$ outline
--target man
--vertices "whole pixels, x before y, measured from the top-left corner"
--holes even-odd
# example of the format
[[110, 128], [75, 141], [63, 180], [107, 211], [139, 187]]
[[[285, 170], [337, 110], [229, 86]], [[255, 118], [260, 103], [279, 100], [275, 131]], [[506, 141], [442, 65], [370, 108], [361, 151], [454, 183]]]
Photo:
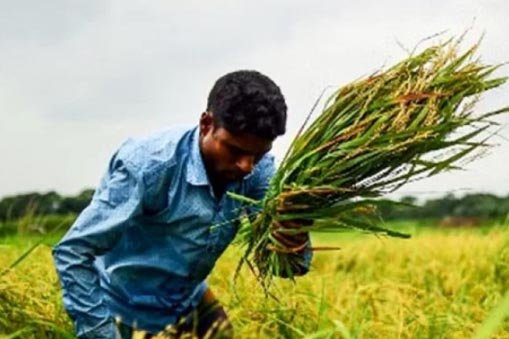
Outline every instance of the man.
[[[268, 152], [277, 136], [284, 134], [286, 122], [286, 104], [279, 88], [272, 80], [256, 71], [237, 71], [226, 75], [217, 80], [209, 95], [207, 109], [200, 117], [199, 126], [190, 129], [176, 128], [141, 140], [127, 140], [113, 156], [107, 172], [96, 191], [90, 204], [81, 214], [69, 231], [54, 249], [53, 254], [63, 289], [64, 305], [75, 323], [77, 336], [81, 338], [129, 338], [134, 328], [154, 334], [175, 323], [173, 330], [180, 334], [192, 331], [200, 337], [218, 332], [218, 325], [232, 333], [226, 314], [204, 281], [217, 260], [236, 234], [236, 219], [244, 206], [224, 193], [230, 191], [256, 199], [261, 199], [275, 170], [273, 158]], [[305, 250], [292, 254], [299, 257], [302, 266], [294, 268], [297, 275], [307, 273], [310, 257], [309, 245]], [[284, 236], [278, 232], [279, 239], [295, 245], [309, 244], [307, 234]], [[118, 327], [114, 319], [120, 319]]]

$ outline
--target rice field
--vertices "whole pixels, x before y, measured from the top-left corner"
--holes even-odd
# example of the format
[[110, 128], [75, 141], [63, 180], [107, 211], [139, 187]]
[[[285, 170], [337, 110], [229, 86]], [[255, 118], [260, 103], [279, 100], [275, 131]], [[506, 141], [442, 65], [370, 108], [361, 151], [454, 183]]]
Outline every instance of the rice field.
[[[509, 230], [506, 225], [492, 228], [418, 231], [412, 239], [380, 238], [372, 235], [332, 234], [317, 234], [312, 237], [316, 244], [341, 246], [341, 251], [315, 253], [312, 269], [308, 275], [297, 279], [297, 284], [279, 280], [271, 287], [279, 301], [266, 297], [249, 272], [244, 271], [236, 282], [231, 279], [241, 250], [232, 246], [219, 261], [209, 281], [214, 292], [225, 306], [233, 323], [237, 338], [473, 338], [486, 319], [492, 319], [491, 336], [477, 335], [478, 338], [509, 338], [509, 319], [501, 320], [500, 306], [509, 281]], [[50, 245], [57, 239], [52, 239], [40, 246], [11, 271], [0, 277], [0, 338], [73, 338], [72, 325], [62, 306], [58, 282], [50, 254]], [[30, 237], [11, 237], [0, 240], [0, 266], [7, 267], [38, 239]], [[499, 305], [498, 318], [489, 313]], [[509, 310], [501, 309], [506, 315]]]

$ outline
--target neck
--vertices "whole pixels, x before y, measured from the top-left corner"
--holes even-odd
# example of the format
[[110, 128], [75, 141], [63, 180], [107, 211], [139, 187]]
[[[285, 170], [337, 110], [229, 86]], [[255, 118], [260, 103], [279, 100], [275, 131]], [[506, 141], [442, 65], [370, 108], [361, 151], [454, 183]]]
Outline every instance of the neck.
[[218, 176], [213, 169], [214, 168], [213, 164], [203, 153], [201, 139], [200, 141], [200, 152], [207, 175], [209, 183], [213, 189], [214, 195], [217, 200], [220, 200], [225, 191], [227, 183]]

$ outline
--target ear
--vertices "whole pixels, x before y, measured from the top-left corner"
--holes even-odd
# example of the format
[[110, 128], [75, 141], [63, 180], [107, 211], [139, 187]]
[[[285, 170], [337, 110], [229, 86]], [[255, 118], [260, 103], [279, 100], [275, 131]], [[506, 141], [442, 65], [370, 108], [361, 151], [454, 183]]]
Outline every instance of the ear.
[[213, 116], [211, 112], [203, 112], [200, 117], [199, 125], [200, 129], [200, 135], [203, 136], [209, 133], [209, 131], [212, 131], [214, 127], [214, 120]]

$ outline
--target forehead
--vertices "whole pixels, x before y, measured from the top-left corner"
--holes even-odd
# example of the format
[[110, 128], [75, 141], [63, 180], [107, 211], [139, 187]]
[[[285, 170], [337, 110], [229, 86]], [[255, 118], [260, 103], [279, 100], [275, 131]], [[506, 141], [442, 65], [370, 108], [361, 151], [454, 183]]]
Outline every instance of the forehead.
[[271, 149], [273, 140], [269, 139], [262, 138], [250, 133], [242, 133], [234, 134], [230, 132], [224, 128], [220, 127], [215, 131], [215, 135], [218, 140], [223, 143], [229, 146], [238, 148], [248, 153], [258, 154], [267, 152]]

